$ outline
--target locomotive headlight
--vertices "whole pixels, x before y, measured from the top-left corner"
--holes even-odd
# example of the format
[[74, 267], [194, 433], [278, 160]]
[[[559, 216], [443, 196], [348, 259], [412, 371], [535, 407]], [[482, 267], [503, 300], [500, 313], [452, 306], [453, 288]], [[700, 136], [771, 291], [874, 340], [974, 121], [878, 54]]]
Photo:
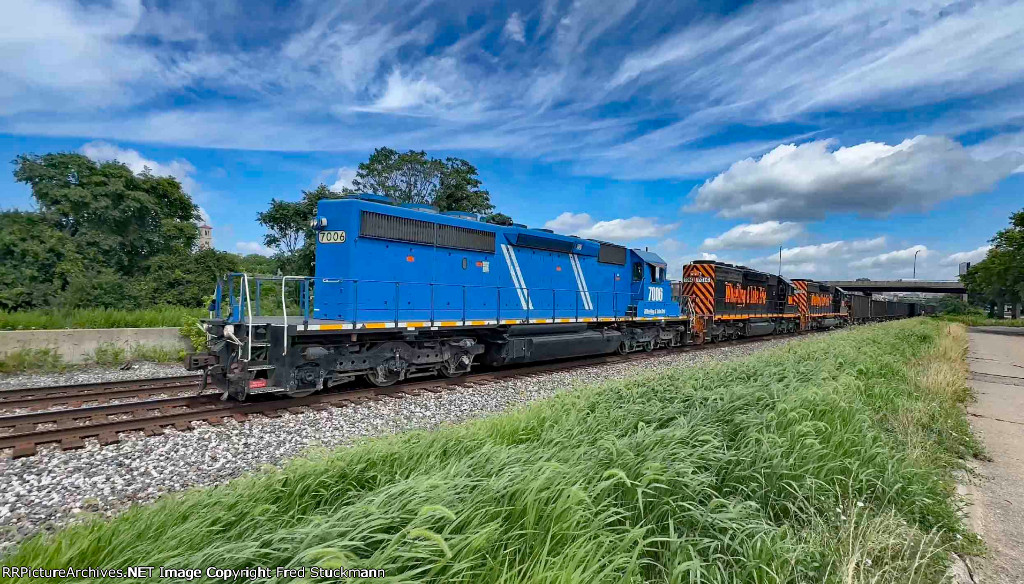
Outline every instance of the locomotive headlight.
[[318, 217], [310, 221], [310, 227], [315, 230], [319, 229], [323, 229], [327, 227], [327, 219], [324, 217]]

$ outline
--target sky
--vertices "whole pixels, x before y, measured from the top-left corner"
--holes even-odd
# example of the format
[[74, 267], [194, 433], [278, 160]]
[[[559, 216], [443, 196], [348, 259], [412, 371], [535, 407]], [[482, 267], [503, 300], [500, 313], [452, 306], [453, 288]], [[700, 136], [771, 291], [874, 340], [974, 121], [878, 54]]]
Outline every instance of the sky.
[[[268, 253], [256, 216], [274, 198], [292, 200], [321, 183], [340, 189], [375, 147], [424, 150], [434, 157], [460, 156], [475, 164], [498, 209], [521, 223], [658, 251], [678, 278], [683, 262], [704, 257], [778, 271], [781, 246], [783, 275], [823, 279], [913, 277], [932, 279], [954, 278], [958, 262], [982, 260], [990, 238], [1024, 202], [1024, 2], [731, 1], [549, 0], [538, 2], [264, 2], [233, 0], [140, 1], [6, 0], [0, 22], [0, 160], [27, 153], [74, 152], [178, 177], [212, 224], [215, 248], [242, 253]], [[11, 164], [0, 176], [0, 208], [34, 208], [29, 188], [13, 180]]]

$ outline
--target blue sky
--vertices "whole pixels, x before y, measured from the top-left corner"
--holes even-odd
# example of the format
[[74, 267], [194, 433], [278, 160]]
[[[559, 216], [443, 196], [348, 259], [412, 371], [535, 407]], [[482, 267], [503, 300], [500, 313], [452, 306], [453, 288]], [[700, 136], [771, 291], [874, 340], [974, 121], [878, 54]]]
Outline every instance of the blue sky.
[[[8, 161], [18, 154], [75, 151], [178, 177], [208, 215], [220, 250], [265, 252], [256, 215], [273, 198], [293, 199], [320, 183], [343, 185], [375, 146], [424, 149], [434, 156], [461, 156], [475, 163], [498, 208], [522, 223], [658, 250], [677, 273], [685, 260], [709, 256], [774, 269], [782, 245], [785, 274], [795, 277], [910, 277], [918, 250], [918, 278], [953, 277], [958, 261], [983, 258], [986, 242], [1024, 199], [1024, 4], [1008, 2], [731, 2], [551, 1], [492, 4], [467, 2], [297, 2], [187, 1], [183, 2], [8, 0], [0, 26], [0, 157]], [[13, 178], [0, 172], [0, 207], [31, 208], [29, 190]]]

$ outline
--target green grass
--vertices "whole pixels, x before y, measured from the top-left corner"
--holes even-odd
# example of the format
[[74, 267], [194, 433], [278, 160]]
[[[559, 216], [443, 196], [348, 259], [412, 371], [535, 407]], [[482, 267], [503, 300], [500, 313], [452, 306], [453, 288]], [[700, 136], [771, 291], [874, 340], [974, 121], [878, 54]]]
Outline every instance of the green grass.
[[179, 567], [328, 566], [386, 570], [390, 582], [619, 583], [660, 582], [853, 582], [932, 583], [940, 580], [951, 552], [979, 549], [960, 521], [951, 474], [964, 457], [980, 454], [960, 406], [968, 397], [964, 360], [966, 338], [962, 327], [923, 318], [864, 327], [796, 343], [737, 362], [657, 373], [566, 393], [515, 412], [461, 425], [365, 441], [354, 447], [314, 453], [285, 467], [218, 487], [170, 496], [107, 521], [98, 518], [25, 542], [3, 562], [37, 567], [158, 565]]
[[205, 317], [209, 314], [205, 310], [179, 307], [157, 307], [137, 310], [83, 309], [66, 311], [48, 310], [39, 310], [15, 312], [0, 312], [0, 330], [35, 330], [97, 328], [139, 328], [162, 327], [180, 327], [186, 316], [197, 317]]
[[963, 324], [967, 326], [1002, 326], [1019, 327], [1024, 326], [1024, 319], [999, 319], [989, 318], [983, 315], [977, 315], [971, 314], [969, 315], [940, 315], [935, 318], [948, 322], [953, 322]]

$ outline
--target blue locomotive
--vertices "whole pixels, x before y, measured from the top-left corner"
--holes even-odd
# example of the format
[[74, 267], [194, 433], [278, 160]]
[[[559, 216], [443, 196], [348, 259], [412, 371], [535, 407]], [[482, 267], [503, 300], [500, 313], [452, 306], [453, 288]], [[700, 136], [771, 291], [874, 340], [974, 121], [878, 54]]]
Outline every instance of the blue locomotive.
[[663, 259], [653, 252], [521, 226], [502, 226], [478, 221], [474, 215], [458, 212], [439, 213], [427, 206], [399, 205], [381, 196], [364, 195], [320, 202], [312, 227], [317, 235], [315, 277], [259, 277], [233, 273], [218, 284], [210, 319], [203, 322], [210, 339], [208, 352], [188, 355], [187, 368], [201, 371], [228, 396], [243, 400], [251, 393], [275, 391], [300, 396], [362, 377], [382, 387], [412, 377], [435, 375], [459, 376], [479, 362], [492, 366], [616, 352], [623, 353], [691, 343], [691, 303], [674, 296]]

